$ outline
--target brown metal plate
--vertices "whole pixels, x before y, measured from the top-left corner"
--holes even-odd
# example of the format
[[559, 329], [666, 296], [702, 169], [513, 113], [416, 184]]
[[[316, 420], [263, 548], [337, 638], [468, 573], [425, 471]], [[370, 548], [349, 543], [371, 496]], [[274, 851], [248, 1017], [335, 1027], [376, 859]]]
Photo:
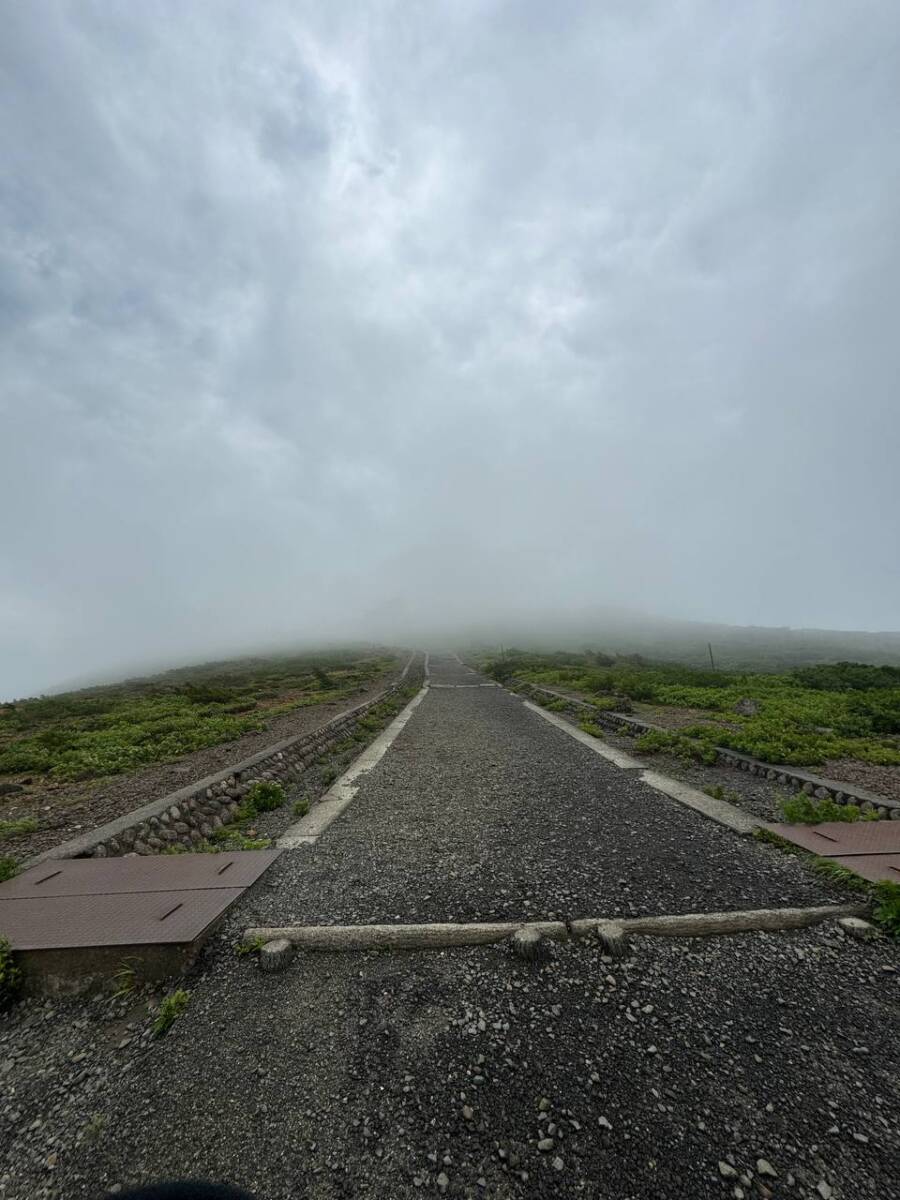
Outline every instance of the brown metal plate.
[[61, 896], [36, 899], [0, 899], [0, 928], [15, 950], [27, 950], [148, 944], [188, 943], [196, 938], [241, 895], [244, 889], [219, 887], [183, 891], [122, 893], [102, 895]]
[[832, 822], [812, 825], [773, 823], [766, 826], [770, 831], [791, 842], [824, 857], [834, 857], [846, 855], [900, 854], [900, 821], [880, 821]]
[[888, 854], [842, 855], [834, 857], [834, 861], [873, 882], [888, 880], [900, 884], [900, 853]]
[[0, 901], [16, 899], [34, 899], [57, 896], [80, 896], [227, 888], [245, 888], [251, 886], [280, 854], [279, 849], [211, 854], [196, 854], [77, 859], [49, 861], [30, 869], [0, 885]]

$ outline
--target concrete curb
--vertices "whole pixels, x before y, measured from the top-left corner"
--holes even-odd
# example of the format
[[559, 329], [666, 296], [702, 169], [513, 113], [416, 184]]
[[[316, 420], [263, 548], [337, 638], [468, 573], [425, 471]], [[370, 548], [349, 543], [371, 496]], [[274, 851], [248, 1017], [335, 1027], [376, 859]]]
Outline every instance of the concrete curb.
[[360, 775], [374, 768], [410, 719], [415, 709], [421, 702], [429, 689], [427, 683], [380, 735], [366, 748], [307, 815], [286, 829], [276, 842], [277, 847], [283, 849], [297, 849], [303, 846], [314, 844], [330, 825], [343, 812], [356, 796], [360, 785], [357, 781]]
[[558, 715], [549, 712], [526, 700], [524, 706], [603, 758], [622, 769], [640, 771], [640, 779], [654, 790], [743, 836], [750, 836], [761, 823], [731, 804], [714, 798], [686, 784], [655, 771], [645, 768], [643, 764], [622, 751], [602, 744], [594, 737], [575, 727]]
[[612, 927], [626, 935], [677, 937], [715, 936], [756, 931], [777, 931], [809, 927], [829, 920], [866, 914], [867, 906], [857, 903], [806, 908], [786, 908], [628, 918], [587, 918], [565, 923], [557, 921], [533, 922], [448, 923], [391, 925], [256, 927], [245, 930], [244, 943], [286, 941], [299, 948], [338, 951], [382, 949], [439, 949], [490, 944], [503, 941], [526, 929], [548, 940], [561, 942], [598, 935], [603, 929]]

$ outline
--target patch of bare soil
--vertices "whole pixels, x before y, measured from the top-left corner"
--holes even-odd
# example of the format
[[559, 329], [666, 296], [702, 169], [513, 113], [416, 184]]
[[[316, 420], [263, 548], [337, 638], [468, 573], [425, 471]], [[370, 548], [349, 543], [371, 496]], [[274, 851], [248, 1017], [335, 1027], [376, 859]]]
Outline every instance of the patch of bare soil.
[[889, 799], [900, 801], [900, 766], [882, 766], [851, 759], [826, 760], [821, 768], [813, 769], [818, 773], [826, 777], [857, 785]]
[[68, 783], [51, 782], [35, 777], [23, 792], [0, 796], [0, 820], [13, 821], [30, 818], [39, 821], [39, 827], [34, 833], [0, 838], [0, 857], [10, 856], [21, 862], [58, 844], [251, 756], [278, 741], [317, 729], [341, 712], [360, 704], [385, 689], [393, 679], [393, 674], [386, 674], [345, 698], [299, 709], [272, 719], [264, 731], [246, 733], [235, 740], [202, 749], [172, 761], [153, 765], [137, 772], [93, 781]]

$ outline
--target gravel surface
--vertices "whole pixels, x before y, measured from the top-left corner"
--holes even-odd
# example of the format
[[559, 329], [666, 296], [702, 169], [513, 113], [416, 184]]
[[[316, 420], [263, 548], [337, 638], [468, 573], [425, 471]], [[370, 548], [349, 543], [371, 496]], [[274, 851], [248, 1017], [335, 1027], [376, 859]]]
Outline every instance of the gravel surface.
[[[104, 1188], [182, 1173], [232, 1180], [268, 1199], [364, 1200], [442, 1194], [471, 1197], [586, 1197], [609, 1200], [789, 1196], [842, 1200], [895, 1195], [900, 1172], [897, 945], [852, 942], [834, 927], [698, 941], [635, 939], [633, 959], [606, 962], [594, 944], [557, 947], [546, 966], [526, 964], [501, 947], [422, 953], [299, 956], [284, 974], [268, 976], [232, 948], [244, 926], [261, 921], [366, 921], [660, 912], [826, 901], [840, 895], [807, 876], [793, 859], [739, 838], [640, 785], [496, 688], [434, 689], [318, 846], [284, 855], [230, 917], [184, 985], [193, 992], [188, 1010], [163, 1039], [150, 1039], [143, 1001], [26, 1003], [0, 1021], [0, 1114], [7, 1153], [0, 1175], [0, 1195], [16, 1200], [99, 1196]], [[431, 661], [434, 683], [473, 682], [458, 666]]]
[[33, 834], [13, 839], [0, 839], [0, 854], [9, 854], [22, 861], [169, 793], [245, 759], [283, 739], [315, 730], [342, 712], [364, 702], [388, 687], [395, 674], [389, 673], [344, 699], [299, 709], [272, 719], [265, 730], [197, 751], [173, 761], [154, 765], [141, 771], [96, 782], [42, 786], [39, 791], [19, 793], [0, 799], [0, 819], [14, 820], [23, 817], [35, 817], [41, 821], [41, 828]]

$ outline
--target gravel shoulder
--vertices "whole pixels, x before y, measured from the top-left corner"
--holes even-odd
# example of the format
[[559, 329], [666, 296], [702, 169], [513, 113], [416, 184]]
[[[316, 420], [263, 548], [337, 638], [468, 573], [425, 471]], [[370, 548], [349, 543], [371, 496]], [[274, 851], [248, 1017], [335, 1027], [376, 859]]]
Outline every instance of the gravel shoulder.
[[[346, 811], [314, 847], [284, 855], [228, 918], [183, 986], [192, 991], [188, 1009], [163, 1039], [150, 1038], [145, 998], [24, 1004], [0, 1020], [4, 1164], [0, 1169], [0, 1197], [11, 1200], [96, 1197], [109, 1186], [183, 1174], [236, 1181], [266, 1199], [363, 1200], [443, 1194], [468, 1197], [587, 1197], [602, 1200], [791, 1196], [845, 1200], [894, 1194], [900, 1174], [900, 1046], [896, 1037], [900, 954], [897, 944], [850, 942], [836, 927], [695, 941], [636, 938], [631, 960], [610, 962], [589, 942], [557, 947], [546, 965], [525, 964], [501, 946], [426, 953], [300, 955], [283, 975], [266, 976], [233, 948], [247, 924], [635, 914], [825, 902], [844, 897], [771, 848], [738, 838], [614, 768], [497, 688], [433, 688]], [[458, 666], [431, 660], [434, 683], [477, 683]]]

